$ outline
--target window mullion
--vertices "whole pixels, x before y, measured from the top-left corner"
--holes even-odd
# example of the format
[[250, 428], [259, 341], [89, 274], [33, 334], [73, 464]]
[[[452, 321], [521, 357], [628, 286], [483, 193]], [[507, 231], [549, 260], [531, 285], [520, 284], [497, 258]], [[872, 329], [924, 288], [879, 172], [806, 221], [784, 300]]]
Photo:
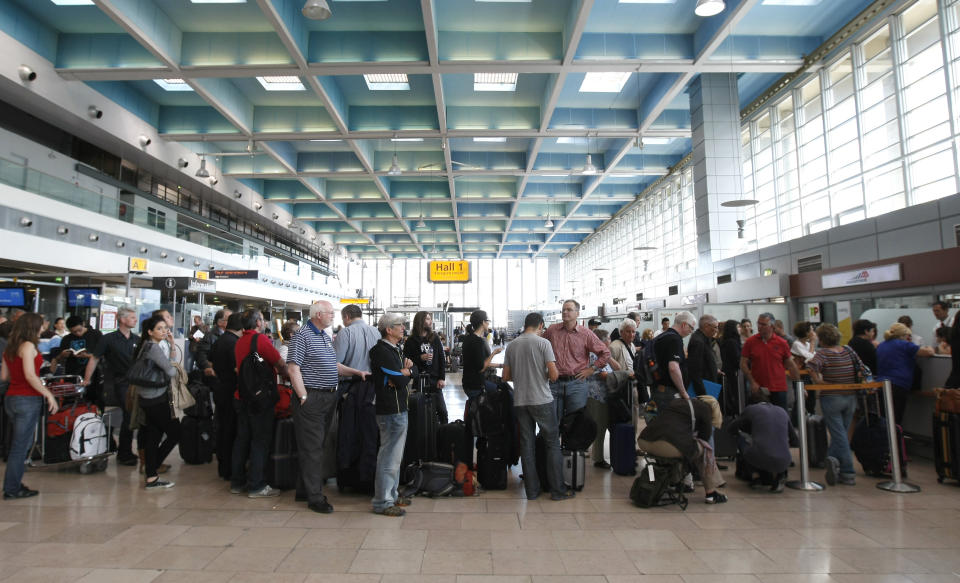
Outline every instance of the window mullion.
[[893, 72], [895, 87], [895, 95], [898, 123], [900, 135], [901, 167], [903, 175], [905, 206], [910, 206], [912, 197], [912, 186], [910, 178], [907, 144], [907, 137], [906, 114], [902, 93], [903, 89], [903, 76], [904, 54], [902, 28], [898, 17], [893, 15], [888, 18], [890, 27], [892, 56], [893, 60]]
[[800, 217], [800, 225], [801, 233], [805, 232], [805, 226], [803, 214], [803, 200], [805, 193], [803, 182], [801, 179], [802, 160], [800, 156], [801, 145], [802, 143], [800, 129], [806, 120], [803, 115], [803, 104], [802, 91], [798, 86], [792, 90], [792, 94], [794, 115], [794, 130], [796, 147], [794, 153], [797, 171], [797, 187], [798, 191], [797, 204]]
[[864, 61], [862, 47], [860, 44], [854, 44], [851, 50], [851, 55], [852, 71], [854, 88], [853, 92], [858, 143], [860, 156], [858, 161], [859, 169], [859, 180], [861, 187], [861, 206], [864, 210], [864, 217], [866, 217], [866, 190], [864, 178], [865, 171], [864, 164], [864, 136], [862, 122], [861, 91], [864, 85], [863, 73]]
[[[957, 138], [957, 128], [955, 111], [954, 78], [952, 67], [954, 55], [949, 40], [949, 11], [947, 5], [947, 0], [938, 0], [939, 27], [941, 47], [943, 55], [945, 81], [946, 85], [946, 97], [948, 106], [951, 137]], [[952, 139], [950, 144], [953, 152], [955, 191], [960, 193], [960, 174], [957, 170], [958, 166], [958, 151], [956, 139]]]
[[828, 132], [827, 112], [828, 107], [826, 97], [828, 76], [826, 66], [817, 72], [819, 79], [819, 88], [821, 103], [821, 123], [823, 132], [822, 136], [824, 147], [824, 165], [826, 174], [828, 215], [830, 218], [831, 226], [836, 226], [833, 224], [832, 201], [832, 184], [830, 152], [831, 150], [830, 135]]

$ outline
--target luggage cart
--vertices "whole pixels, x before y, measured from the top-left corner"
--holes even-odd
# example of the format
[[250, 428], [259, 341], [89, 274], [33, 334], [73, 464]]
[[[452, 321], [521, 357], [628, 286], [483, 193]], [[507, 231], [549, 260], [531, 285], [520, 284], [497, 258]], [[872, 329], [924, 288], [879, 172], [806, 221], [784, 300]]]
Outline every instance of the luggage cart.
[[[50, 414], [44, 401], [43, 411], [37, 431], [37, 438], [28, 463], [29, 469], [62, 469], [77, 468], [82, 475], [106, 470], [112, 452], [109, 445], [106, 452], [73, 460], [69, 456], [69, 444], [66, 450], [67, 457], [54, 455], [63, 451], [62, 445], [65, 440], [68, 444], [76, 416], [71, 416], [71, 427], [67, 427], [63, 439], [48, 436], [48, 423]], [[81, 377], [77, 375], [44, 376], [40, 380], [51, 392], [58, 401], [60, 411], [84, 404], [83, 398], [86, 388]], [[108, 443], [111, 438], [114, 417], [116, 408], [110, 408], [106, 411], [100, 411], [96, 405], [88, 404], [102, 419], [106, 427]], [[57, 439], [59, 448], [52, 448], [53, 439]]]

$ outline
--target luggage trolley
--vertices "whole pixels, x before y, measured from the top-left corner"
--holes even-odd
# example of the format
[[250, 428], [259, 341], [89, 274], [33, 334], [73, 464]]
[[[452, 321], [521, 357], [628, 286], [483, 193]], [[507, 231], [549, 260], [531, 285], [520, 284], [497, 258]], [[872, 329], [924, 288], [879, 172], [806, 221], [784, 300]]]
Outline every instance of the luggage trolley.
[[[57, 419], [52, 419], [44, 402], [43, 411], [37, 432], [37, 438], [27, 466], [33, 469], [64, 469], [76, 467], [82, 475], [102, 471], [107, 468], [109, 457], [114, 453], [109, 446], [113, 424], [113, 418], [118, 408], [112, 407], [103, 412], [94, 404], [84, 402], [83, 398], [86, 388], [81, 377], [77, 375], [43, 376], [40, 381], [53, 393], [60, 406], [58, 413], [69, 411], [68, 416], [60, 418], [67, 426], [59, 425]], [[87, 412], [94, 413], [104, 421], [107, 446], [103, 452], [91, 455], [80, 455], [71, 453], [70, 444], [76, 420], [80, 415]], [[55, 436], [48, 435], [50, 425], [61, 427], [62, 434]]]

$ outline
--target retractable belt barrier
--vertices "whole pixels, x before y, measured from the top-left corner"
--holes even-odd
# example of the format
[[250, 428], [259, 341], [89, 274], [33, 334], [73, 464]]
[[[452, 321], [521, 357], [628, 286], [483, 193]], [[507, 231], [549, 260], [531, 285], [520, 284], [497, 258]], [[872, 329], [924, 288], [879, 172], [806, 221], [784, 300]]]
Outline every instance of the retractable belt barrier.
[[[888, 379], [881, 382], [873, 382], [842, 384], [829, 384], [811, 385], [808, 390], [823, 392], [879, 389], [883, 391], [885, 413], [892, 470], [892, 480], [877, 483], [877, 488], [887, 491], [901, 493], [912, 493], [921, 491], [920, 486], [902, 481], [899, 449], [892, 400], [892, 385]], [[800, 443], [800, 480], [788, 481], [785, 485], [793, 489], [808, 491], [820, 491], [824, 489], [823, 485], [809, 479], [809, 456], [807, 440], [807, 426], [805, 416], [805, 410], [802, 405], [805, 398], [805, 382], [795, 380], [794, 385], [796, 393], [797, 412]]]

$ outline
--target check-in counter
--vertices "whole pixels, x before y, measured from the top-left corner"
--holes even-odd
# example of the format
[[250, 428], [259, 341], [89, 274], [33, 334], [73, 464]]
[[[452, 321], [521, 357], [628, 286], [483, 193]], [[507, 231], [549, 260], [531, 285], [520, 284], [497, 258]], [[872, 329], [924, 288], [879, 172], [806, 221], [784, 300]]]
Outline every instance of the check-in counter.
[[922, 390], [910, 392], [902, 425], [905, 433], [914, 436], [932, 439], [932, 418], [935, 398], [932, 392], [934, 388], [943, 387], [951, 369], [951, 357], [947, 355], [936, 355], [932, 357], [918, 359], [918, 366], [922, 372], [921, 385]]

